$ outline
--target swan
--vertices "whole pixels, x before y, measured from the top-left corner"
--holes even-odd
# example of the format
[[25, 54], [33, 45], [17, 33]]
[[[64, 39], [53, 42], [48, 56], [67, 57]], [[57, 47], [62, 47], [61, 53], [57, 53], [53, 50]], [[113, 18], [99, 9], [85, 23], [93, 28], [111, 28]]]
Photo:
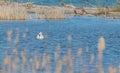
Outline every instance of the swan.
[[45, 38], [44, 37], [42, 33], [43, 32], [39, 32], [38, 36], [37, 34], [37, 39], [41, 40]]

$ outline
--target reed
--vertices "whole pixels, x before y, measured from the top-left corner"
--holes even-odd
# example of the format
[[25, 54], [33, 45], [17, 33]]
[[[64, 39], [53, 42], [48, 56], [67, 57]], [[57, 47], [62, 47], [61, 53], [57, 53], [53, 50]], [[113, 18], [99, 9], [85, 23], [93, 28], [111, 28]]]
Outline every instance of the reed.
[[104, 73], [103, 68], [101, 64], [99, 64], [98, 67], [98, 73]]
[[10, 42], [11, 41], [12, 31], [13, 30], [9, 30], [7, 33], [7, 41]]
[[[105, 48], [105, 39], [102, 37], [101, 36], [98, 42], [98, 54], [100, 58], [97, 61], [96, 58], [95, 54], [89, 54], [88, 49], [80, 48], [78, 49], [76, 53], [75, 54], [71, 48], [71, 47], [68, 47], [66, 53], [64, 54], [60, 54], [62, 53], [61, 50], [62, 48], [60, 44], [57, 45], [56, 50], [52, 55], [46, 52], [45, 52], [42, 54], [36, 53], [36, 49], [32, 54], [32, 56], [28, 58], [28, 53], [25, 48], [23, 51], [19, 51], [17, 50], [18, 48], [16, 47], [12, 50], [14, 51], [9, 53], [11, 54], [6, 53], [3, 59], [2, 70], [1, 69], [0, 73], [105, 73], [103, 67], [102, 62], [101, 58], [102, 59], [101, 55], [103, 52]], [[120, 72], [120, 65], [117, 67], [113, 67], [111, 64], [108, 68], [108, 73], [115, 73]], [[72, 41], [72, 37], [70, 36], [68, 36], [68, 39], [69, 43], [73, 42]], [[12, 34], [12, 32], [10, 31], [8, 31], [9, 38], [9, 42], [11, 40], [10, 37]], [[19, 35], [19, 33], [17, 33], [18, 35], [16, 35], [16, 39], [18, 39], [21, 37], [18, 37]], [[83, 57], [85, 56], [89, 56], [89, 55], [91, 56], [87, 59]], [[20, 41], [18, 40], [17, 40], [18, 42], [13, 44], [16, 44]], [[75, 56], [72, 55], [74, 54]], [[94, 71], [89, 71], [92, 70]], [[90, 58], [90, 62], [89, 60]], [[97, 64], [97, 68], [96, 66]], [[26, 31], [27, 33], [27, 30]], [[8, 37], [7, 38], [8, 40]], [[70, 46], [70, 43], [69, 45]], [[101, 61], [98, 61], [99, 60]]]
[[113, 70], [113, 68], [111, 64], [108, 69], [108, 73], [114, 73]]
[[113, 7], [108, 10], [111, 12], [120, 12], [120, 7]]
[[99, 60], [102, 60], [103, 51], [105, 48], [105, 41], [103, 37], [101, 36], [98, 42], [98, 54]]
[[59, 43], [56, 48], [55, 57], [55, 59], [57, 62], [60, 57], [60, 49], [61, 47]]
[[44, 12], [45, 16], [45, 19], [64, 19], [65, 17], [64, 11], [62, 9], [52, 8], [48, 9], [50, 10], [46, 10], [45, 14]]
[[16, 6], [18, 7], [14, 6], [7, 6], [3, 5], [5, 6], [0, 6], [0, 20], [25, 20], [26, 19], [26, 15], [27, 15], [26, 11], [24, 7], [20, 7]]
[[59, 60], [57, 64], [55, 73], [61, 73], [62, 69], [62, 61]]
[[90, 60], [90, 64], [93, 64], [94, 62], [94, 57], [95, 59], [94, 54], [91, 54]]
[[80, 56], [82, 55], [82, 48], [79, 48], [78, 51], [77, 55], [78, 53], [78, 56]]

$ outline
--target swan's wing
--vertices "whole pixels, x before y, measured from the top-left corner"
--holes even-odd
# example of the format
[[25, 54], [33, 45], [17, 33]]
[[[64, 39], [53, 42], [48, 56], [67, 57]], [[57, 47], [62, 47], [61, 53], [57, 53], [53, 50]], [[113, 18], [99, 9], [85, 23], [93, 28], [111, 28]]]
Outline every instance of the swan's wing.
[[36, 38], [39, 39], [39, 35], [38, 34]]

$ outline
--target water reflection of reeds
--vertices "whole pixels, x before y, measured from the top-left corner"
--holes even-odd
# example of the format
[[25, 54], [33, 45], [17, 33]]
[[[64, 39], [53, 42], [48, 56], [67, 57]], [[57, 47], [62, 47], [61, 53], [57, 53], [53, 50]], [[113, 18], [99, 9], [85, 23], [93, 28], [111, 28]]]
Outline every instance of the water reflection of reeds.
[[[2, 70], [1, 68], [0, 73], [107, 73], [104, 70], [103, 63], [102, 65], [103, 59], [102, 60], [103, 54], [103, 52], [105, 48], [105, 41], [104, 37], [100, 37], [99, 41], [98, 42], [98, 59], [96, 62], [95, 57], [96, 57], [93, 52], [92, 54], [91, 52], [90, 56], [88, 55], [89, 51], [89, 48], [86, 48], [86, 52], [83, 52], [83, 48], [79, 48], [77, 52], [76, 51], [76, 56], [72, 56], [73, 53], [71, 48], [72, 36], [68, 36], [68, 47], [67, 51], [65, 55], [61, 55], [61, 49], [62, 49], [60, 44], [59, 43], [56, 47], [56, 51], [54, 53], [54, 58], [51, 58], [51, 57], [48, 53], [44, 52], [43, 51], [42, 58], [40, 58], [40, 54], [36, 52], [36, 50], [33, 51], [31, 57], [28, 57], [27, 50], [28, 49], [24, 49], [22, 52], [21, 50], [19, 55], [18, 51], [18, 47], [19, 38], [19, 34], [17, 33], [16, 36], [14, 43], [17, 46], [12, 50], [14, 51], [10, 52], [7, 50], [6, 49], [6, 53], [3, 59]], [[108, 73], [120, 73], [120, 65], [116, 66], [118, 67], [113, 67], [111, 63], [108, 68]], [[8, 39], [8, 45], [12, 40], [11, 41], [12, 32], [14, 31], [10, 30], [6, 33], [8, 34], [7, 41]], [[84, 53], [87, 57], [88, 56], [90, 57], [86, 59], [84, 57]], [[19, 29], [16, 31], [19, 32]], [[26, 33], [23, 34], [26, 35]], [[9, 44], [8, 46], [10, 46]]]

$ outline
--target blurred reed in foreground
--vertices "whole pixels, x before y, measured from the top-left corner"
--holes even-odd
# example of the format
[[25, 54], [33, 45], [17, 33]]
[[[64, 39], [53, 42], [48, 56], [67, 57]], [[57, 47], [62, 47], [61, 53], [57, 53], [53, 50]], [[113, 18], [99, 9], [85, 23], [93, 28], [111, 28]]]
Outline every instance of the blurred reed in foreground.
[[[68, 36], [68, 47], [64, 55], [62, 52], [62, 49], [60, 44], [58, 44], [55, 51], [53, 51], [53, 56], [50, 56], [52, 55], [46, 52], [43, 52], [43, 54], [40, 54], [36, 52], [36, 50], [33, 51], [31, 57], [29, 57], [27, 49], [21, 50], [23, 51], [18, 51], [18, 46], [20, 36], [19, 33], [19, 29], [17, 29], [17, 33], [14, 44], [18, 45], [11, 51], [12, 52], [7, 52], [4, 57], [3, 60], [2, 67], [0, 71], [0, 73], [106, 73], [104, 70], [104, 67], [102, 63], [103, 52], [105, 49], [105, 39], [102, 37], [101, 36], [98, 42], [98, 60], [94, 60], [97, 59], [94, 53], [90, 53], [88, 48], [84, 50], [83, 48], [79, 48], [76, 53], [74, 52], [73, 51], [71, 47], [72, 40], [72, 36]], [[113, 67], [111, 64], [108, 68], [107, 73], [116, 73], [120, 73], [120, 65], [116, 66], [118, 67]], [[12, 34], [12, 30], [11, 30], [7, 32], [8, 35], [7, 40], [10, 41], [11, 39]], [[84, 58], [85, 55], [89, 57], [88, 58]], [[25, 35], [24, 39], [25, 37], [28, 35]], [[28, 30], [25, 31], [28, 32]], [[75, 54], [75, 56], [72, 55]], [[25, 34], [27, 33], [23, 33]], [[8, 43], [10, 43], [9, 41]], [[8, 46], [10, 46], [9, 44]]]

